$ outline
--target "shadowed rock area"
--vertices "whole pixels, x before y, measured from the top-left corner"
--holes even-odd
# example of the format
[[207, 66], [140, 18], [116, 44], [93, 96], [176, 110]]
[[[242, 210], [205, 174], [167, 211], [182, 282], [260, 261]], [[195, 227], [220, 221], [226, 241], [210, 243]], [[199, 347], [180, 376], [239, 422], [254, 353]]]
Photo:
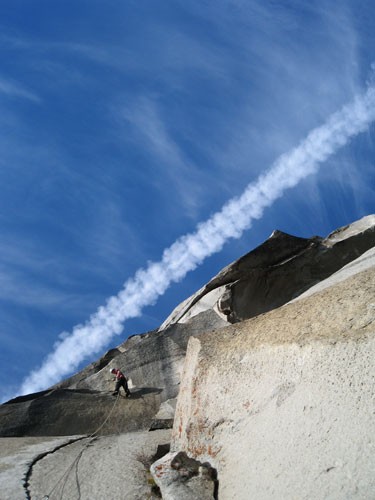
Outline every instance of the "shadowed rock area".
[[116, 411], [106, 423], [105, 427], [98, 432], [108, 434], [115, 432], [125, 432], [150, 428], [153, 418], [160, 405], [160, 390], [153, 388], [144, 388], [132, 392], [132, 398], [119, 397], [117, 403], [115, 397], [108, 393], [102, 393], [90, 390], [74, 389], [54, 389], [34, 398], [26, 397], [20, 397], [0, 407], [1, 423], [1, 432], [13, 437], [25, 435], [32, 436], [49, 436], [79, 434], [90, 434], [96, 431], [116, 403]]

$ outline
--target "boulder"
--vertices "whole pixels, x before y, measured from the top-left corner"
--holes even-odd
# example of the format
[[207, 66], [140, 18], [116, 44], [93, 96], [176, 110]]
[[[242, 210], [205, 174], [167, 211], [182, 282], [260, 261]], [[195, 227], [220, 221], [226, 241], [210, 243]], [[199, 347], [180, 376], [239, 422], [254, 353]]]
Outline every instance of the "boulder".
[[150, 426], [150, 430], [163, 429], [168, 429], [173, 427], [173, 424], [177, 399], [175, 398], [166, 401], [161, 404], [159, 410], [155, 416]]
[[215, 500], [216, 496], [217, 483], [216, 478], [216, 471], [207, 463], [203, 464], [200, 462], [187, 456], [184, 452], [173, 453], [169, 453], [151, 465], [151, 472], [154, 479], [160, 489], [163, 500]]

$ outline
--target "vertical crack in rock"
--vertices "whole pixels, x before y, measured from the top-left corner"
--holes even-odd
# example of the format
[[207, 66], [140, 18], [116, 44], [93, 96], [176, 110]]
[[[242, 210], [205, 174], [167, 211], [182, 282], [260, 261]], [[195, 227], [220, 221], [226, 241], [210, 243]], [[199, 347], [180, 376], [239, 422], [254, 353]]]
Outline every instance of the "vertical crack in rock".
[[[35, 464], [47, 456], [52, 454], [61, 449], [79, 441], [87, 438], [89, 436], [82, 436], [77, 438], [72, 439], [60, 445], [49, 451], [40, 454], [35, 457], [30, 464], [28, 469], [25, 475], [23, 486], [25, 490], [26, 494], [26, 499], [31, 500], [31, 495], [29, 487], [30, 485], [30, 480], [32, 475], [32, 471]], [[47, 494], [44, 498], [48, 498]]]

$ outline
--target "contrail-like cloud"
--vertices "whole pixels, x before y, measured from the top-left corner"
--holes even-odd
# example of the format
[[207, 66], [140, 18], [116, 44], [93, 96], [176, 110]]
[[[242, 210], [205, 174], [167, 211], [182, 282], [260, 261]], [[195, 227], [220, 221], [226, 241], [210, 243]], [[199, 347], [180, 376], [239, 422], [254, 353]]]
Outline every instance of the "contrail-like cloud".
[[268, 171], [254, 182], [249, 184], [241, 196], [232, 199], [208, 220], [198, 225], [195, 232], [183, 236], [164, 251], [160, 262], [150, 262], [146, 268], [138, 270], [132, 278], [127, 280], [118, 295], [110, 297], [105, 305], [100, 307], [85, 324], [75, 326], [71, 334], [63, 333], [51, 352], [47, 357], [40, 368], [32, 372], [25, 380], [20, 389], [22, 394], [38, 391], [58, 381], [75, 370], [84, 359], [97, 353], [105, 347], [112, 338], [122, 332], [125, 320], [140, 316], [144, 307], [154, 304], [158, 297], [162, 295], [172, 283], [180, 281], [190, 271], [195, 269], [204, 259], [221, 250], [225, 242], [231, 238], [239, 238], [245, 230], [251, 226], [252, 221], [261, 217], [265, 209], [270, 206], [288, 189], [295, 187], [302, 179], [317, 172], [319, 165], [356, 135], [364, 131], [375, 118], [375, 87], [371, 86], [366, 91], [333, 115], [321, 126], [311, 131], [303, 141], [294, 149], [278, 158]]

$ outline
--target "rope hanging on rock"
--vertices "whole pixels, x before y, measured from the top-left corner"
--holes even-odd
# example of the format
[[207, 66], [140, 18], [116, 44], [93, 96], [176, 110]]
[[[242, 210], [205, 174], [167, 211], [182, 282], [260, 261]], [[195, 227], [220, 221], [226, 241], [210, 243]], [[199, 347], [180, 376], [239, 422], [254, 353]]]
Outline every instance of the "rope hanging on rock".
[[82, 455], [85, 450], [97, 437], [98, 432], [102, 429], [110, 417], [119, 399], [119, 394], [117, 394], [115, 401], [110, 410], [106, 418], [96, 430], [86, 438], [89, 440], [87, 441], [82, 449], [72, 463], [56, 483], [50, 492], [43, 497], [43, 500], [50, 500], [50, 497], [60, 483], [64, 478], [66, 476], [62, 491], [60, 498], [61, 500], [65, 486], [65, 485], [70, 473], [74, 467], [79, 461]]

